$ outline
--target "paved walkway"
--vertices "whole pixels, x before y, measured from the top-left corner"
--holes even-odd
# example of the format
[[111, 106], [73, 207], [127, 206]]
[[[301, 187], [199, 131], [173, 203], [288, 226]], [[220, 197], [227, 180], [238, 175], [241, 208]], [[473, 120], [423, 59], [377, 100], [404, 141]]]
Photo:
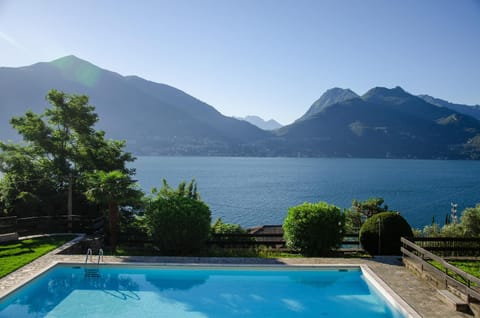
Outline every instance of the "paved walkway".
[[[437, 297], [437, 291], [405, 268], [398, 257], [381, 257], [370, 259], [348, 258], [288, 258], [268, 259], [246, 258], [214, 258], [180, 257], [122, 257], [104, 256], [104, 263], [159, 263], [172, 264], [176, 263], [199, 264], [284, 264], [288, 265], [341, 264], [351, 264], [366, 265], [405, 301], [424, 318], [443, 318], [472, 317], [472, 316], [454, 311]], [[59, 262], [78, 263], [85, 263], [85, 256], [79, 255], [59, 255], [58, 253], [72, 245], [74, 242], [70, 242], [5, 277], [0, 280], [0, 298], [37, 275]], [[96, 261], [96, 255], [93, 260]]]

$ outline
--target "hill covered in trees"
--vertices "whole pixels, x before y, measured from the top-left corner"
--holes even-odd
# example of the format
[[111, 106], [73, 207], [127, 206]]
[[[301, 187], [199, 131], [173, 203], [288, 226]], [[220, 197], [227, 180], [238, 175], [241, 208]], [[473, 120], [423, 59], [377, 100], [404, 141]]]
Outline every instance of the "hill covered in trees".
[[125, 76], [106, 70], [73, 56], [67, 56], [50, 62], [17, 68], [0, 67], [0, 134], [3, 140], [20, 138], [7, 122], [11, 117], [24, 114], [27, 109], [41, 114], [46, 106], [45, 95], [51, 88], [82, 95], [88, 95], [101, 120], [97, 128], [107, 131], [107, 138], [127, 140], [127, 149], [137, 155], [190, 155], [213, 156], [301, 156], [407, 158], [478, 159], [480, 155], [480, 123], [477, 118], [478, 107], [450, 103], [425, 95], [415, 96], [398, 87], [392, 89], [376, 87], [361, 96], [348, 89], [334, 88], [329, 90], [313, 103], [303, 116], [291, 124], [272, 131], [265, 131], [245, 121], [223, 115], [213, 107], [174, 87], [149, 81], [136, 76]]

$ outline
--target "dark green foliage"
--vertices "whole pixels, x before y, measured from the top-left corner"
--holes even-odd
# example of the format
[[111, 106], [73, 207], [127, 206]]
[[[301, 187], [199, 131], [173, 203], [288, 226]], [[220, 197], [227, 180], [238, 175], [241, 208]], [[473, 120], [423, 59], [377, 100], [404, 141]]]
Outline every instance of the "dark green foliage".
[[388, 206], [384, 204], [384, 199], [382, 198], [377, 198], [373, 197], [363, 201], [359, 201], [355, 199], [352, 202], [352, 206], [351, 208], [352, 210], [361, 214], [368, 218], [374, 215], [375, 214], [388, 211]]
[[363, 201], [353, 200], [351, 208], [345, 211], [345, 217], [346, 229], [348, 233], [354, 233], [358, 232], [362, 225], [365, 220], [375, 214], [388, 211], [388, 206], [384, 204], [384, 199], [373, 197]]
[[204, 246], [208, 238], [210, 230], [211, 214], [209, 208], [205, 203], [201, 201], [197, 192], [195, 181], [190, 182], [188, 186], [184, 183], [180, 184], [178, 189], [173, 189], [163, 179], [163, 187], [158, 191], [154, 190], [154, 196], [148, 199], [145, 212], [145, 221], [147, 230], [162, 255], [190, 255], [201, 250]]
[[104, 131], [97, 131], [93, 128], [99, 119], [93, 107], [88, 104], [88, 97], [83, 95], [71, 95], [52, 89], [47, 96], [47, 100], [51, 105], [42, 115], [29, 111], [23, 116], [11, 118], [10, 123], [23, 138], [23, 142], [19, 144], [0, 142], [0, 171], [4, 173], [0, 185], [0, 207], [4, 214], [20, 216], [51, 215], [66, 214], [69, 187], [72, 187], [73, 214], [97, 214], [98, 208], [86, 200], [85, 193], [88, 189], [86, 174], [99, 170], [107, 171], [118, 170], [130, 177], [133, 172], [125, 167], [126, 162], [133, 161], [131, 154], [123, 152], [124, 142], [104, 139]]
[[471, 237], [479, 237], [480, 235], [480, 204], [477, 204], [476, 207], [472, 208], [468, 208], [463, 211], [460, 220], [461, 220], [461, 224], [465, 231], [465, 235]]
[[451, 222], [451, 217], [450, 213], [446, 213], [445, 218], [444, 226], [445, 225], [449, 225]]
[[345, 229], [347, 233], [357, 233], [359, 230], [363, 222], [364, 217], [363, 217], [361, 213], [358, 212], [351, 209], [347, 209], [344, 211], [345, 223]]
[[244, 234], [247, 232], [238, 224], [236, 224], [224, 223], [221, 218], [218, 218], [212, 226], [212, 234]]
[[365, 250], [372, 255], [400, 255], [400, 237], [414, 237], [410, 226], [404, 218], [399, 213], [393, 212], [383, 212], [374, 215], [368, 219], [362, 226], [360, 230], [360, 242]]
[[128, 205], [132, 207], [140, 203], [144, 194], [137, 186], [128, 174], [118, 170], [107, 172], [101, 170], [86, 174], [88, 189], [86, 193], [87, 200], [108, 206], [108, 211], [110, 245], [114, 251], [117, 244], [119, 227], [120, 223], [119, 206], [123, 206]]
[[224, 223], [221, 218], [218, 218], [212, 226], [211, 231], [212, 239], [215, 241], [241, 241], [239, 240], [246, 241], [253, 239], [247, 236], [242, 236], [242, 234], [247, 234], [246, 230], [242, 228], [239, 224]]
[[315, 203], [305, 203], [301, 205], [290, 208], [283, 225], [285, 239], [289, 247], [300, 252], [305, 255], [310, 256], [323, 256], [331, 254], [332, 250], [340, 245], [343, 237], [344, 223], [344, 216], [338, 207], [323, 202]]

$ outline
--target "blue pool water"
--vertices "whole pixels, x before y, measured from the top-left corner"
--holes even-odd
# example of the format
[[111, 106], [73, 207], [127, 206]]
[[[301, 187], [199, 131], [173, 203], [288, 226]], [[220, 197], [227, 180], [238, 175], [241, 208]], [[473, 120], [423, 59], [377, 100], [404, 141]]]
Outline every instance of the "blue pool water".
[[360, 269], [339, 270], [335, 269], [221, 268], [181, 268], [163, 267], [151, 268], [129, 267], [100, 267], [100, 277], [85, 277], [84, 267], [58, 266], [0, 302], [0, 317], [66, 317], [70, 318], [85, 317], [135, 317], [139, 318], [156, 317], [193, 317], [197, 318], [212, 317], [340, 317], [344, 318], [353, 317], [403, 317], [398, 311], [389, 305], [365, 279]]

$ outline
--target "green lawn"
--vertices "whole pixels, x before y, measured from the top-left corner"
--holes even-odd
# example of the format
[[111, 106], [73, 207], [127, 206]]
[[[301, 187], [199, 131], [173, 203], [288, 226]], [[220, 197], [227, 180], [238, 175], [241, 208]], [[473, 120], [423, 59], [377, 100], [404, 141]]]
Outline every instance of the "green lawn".
[[[480, 279], [480, 261], [468, 260], [448, 260], [448, 263]], [[430, 259], [428, 262], [445, 273], [445, 267], [439, 263]], [[450, 271], [449, 275], [459, 281], [466, 284], [467, 282], [460, 276]], [[476, 286], [476, 284], [472, 282], [472, 286]]]
[[54, 236], [30, 239], [16, 242], [0, 243], [0, 278], [31, 262], [37, 258], [51, 251], [73, 239], [76, 236], [70, 235], [63, 236]]
[[454, 266], [478, 278], [480, 278], [480, 261], [466, 260], [459, 261], [455, 260], [449, 260], [448, 262]]

